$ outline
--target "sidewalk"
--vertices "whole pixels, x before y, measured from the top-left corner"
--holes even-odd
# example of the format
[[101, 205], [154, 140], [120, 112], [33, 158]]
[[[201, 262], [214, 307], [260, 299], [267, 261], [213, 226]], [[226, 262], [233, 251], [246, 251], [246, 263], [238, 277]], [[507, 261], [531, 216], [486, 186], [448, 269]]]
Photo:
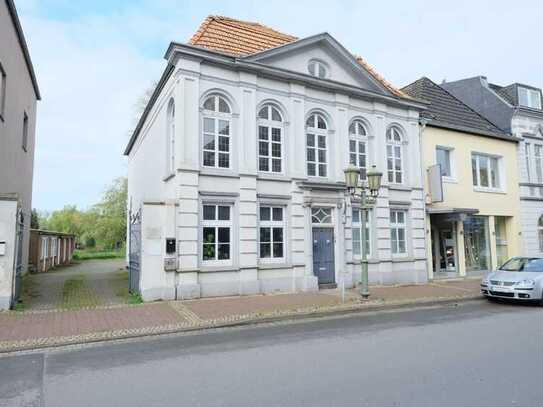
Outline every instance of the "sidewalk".
[[271, 320], [295, 318], [345, 312], [352, 312], [402, 306], [480, 298], [478, 279], [434, 283], [414, 286], [371, 287], [371, 299], [362, 301], [356, 290], [346, 290], [344, 303], [341, 290], [323, 290], [317, 293], [280, 294], [163, 302], [133, 305], [120, 305], [72, 310], [48, 310], [19, 312], [13, 311], [0, 313], [0, 352], [11, 351], [150, 335], [225, 326]]

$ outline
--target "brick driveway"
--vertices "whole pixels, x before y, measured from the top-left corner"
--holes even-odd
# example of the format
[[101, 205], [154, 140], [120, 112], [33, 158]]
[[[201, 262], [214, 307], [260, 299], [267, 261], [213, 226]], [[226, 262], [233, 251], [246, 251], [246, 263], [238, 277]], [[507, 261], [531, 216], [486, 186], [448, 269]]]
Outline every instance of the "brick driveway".
[[25, 309], [32, 310], [71, 309], [122, 304], [128, 302], [128, 274], [124, 267], [125, 263], [124, 259], [108, 259], [106, 260], [87, 260], [67, 267], [63, 267], [43, 273], [30, 274], [24, 277], [23, 281], [22, 300]]

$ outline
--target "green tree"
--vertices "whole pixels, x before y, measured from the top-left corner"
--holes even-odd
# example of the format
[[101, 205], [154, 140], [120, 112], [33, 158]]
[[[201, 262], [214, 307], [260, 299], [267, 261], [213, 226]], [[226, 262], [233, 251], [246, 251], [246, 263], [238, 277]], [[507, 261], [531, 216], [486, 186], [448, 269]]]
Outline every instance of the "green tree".
[[31, 214], [31, 222], [30, 227], [33, 229], [39, 229], [40, 227], [39, 215], [36, 209], [32, 209]]
[[100, 203], [96, 204], [90, 212], [96, 214], [95, 235], [97, 243], [107, 249], [114, 249], [125, 244], [126, 238], [127, 195], [127, 180], [124, 176], [114, 180], [111, 186], [106, 190]]

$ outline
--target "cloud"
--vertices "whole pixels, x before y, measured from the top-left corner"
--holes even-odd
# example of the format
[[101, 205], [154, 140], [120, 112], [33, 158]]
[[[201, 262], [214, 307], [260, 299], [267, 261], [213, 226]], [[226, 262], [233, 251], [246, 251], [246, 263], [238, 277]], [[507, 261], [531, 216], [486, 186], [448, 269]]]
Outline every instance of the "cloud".
[[136, 26], [145, 27], [147, 22], [141, 17], [98, 18], [94, 17], [72, 21], [61, 21], [30, 15], [24, 19], [25, 28], [43, 99], [38, 106], [34, 186], [34, 207], [50, 210], [69, 204], [75, 204], [84, 207], [97, 201], [106, 185], [111, 179], [125, 174], [126, 168], [122, 152], [133, 124], [133, 107], [135, 102], [155, 78], [159, 76], [165, 62], [157, 56], [147, 56], [130, 34]]

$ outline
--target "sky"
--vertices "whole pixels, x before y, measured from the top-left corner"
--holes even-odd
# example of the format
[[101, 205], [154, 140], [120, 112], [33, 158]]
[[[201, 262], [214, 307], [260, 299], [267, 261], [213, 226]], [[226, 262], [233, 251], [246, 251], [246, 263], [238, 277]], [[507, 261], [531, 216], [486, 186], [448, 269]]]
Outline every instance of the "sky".
[[114, 178], [127, 175], [127, 160], [122, 154], [135, 123], [135, 106], [142, 94], [159, 78], [166, 63], [163, 57], [170, 41], [186, 42], [208, 14], [222, 15], [261, 23], [284, 32], [301, 37], [327, 31], [352, 52], [362, 56], [384, 77], [398, 87], [404, 86], [424, 75], [438, 83], [483, 74], [492, 82], [504, 85], [515, 82], [543, 87], [543, 56], [541, 44], [541, 23], [543, 19], [543, 5], [539, 0], [496, 1], [426, 1], [420, 0], [398, 1], [302, 1], [286, 0], [260, 1], [88, 0], [15, 0], [43, 97], [38, 106], [34, 182], [33, 206], [42, 211], [52, 211], [71, 204], [85, 209], [97, 202], [106, 188]]

